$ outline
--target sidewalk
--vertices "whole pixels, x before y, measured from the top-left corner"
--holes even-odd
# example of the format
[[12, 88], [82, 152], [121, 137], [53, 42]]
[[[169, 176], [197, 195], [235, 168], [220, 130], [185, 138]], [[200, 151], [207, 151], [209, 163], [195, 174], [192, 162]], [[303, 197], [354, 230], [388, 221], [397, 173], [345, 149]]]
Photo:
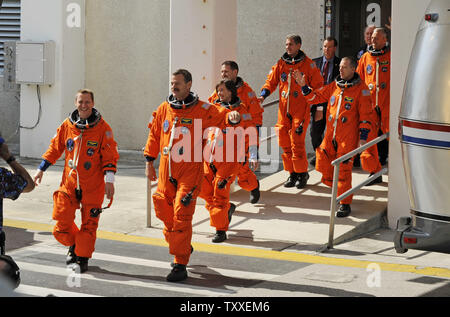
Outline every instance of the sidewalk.
[[[228, 240], [222, 244], [246, 248], [258, 248], [277, 251], [316, 254], [324, 247], [328, 240], [331, 189], [320, 183], [320, 173], [311, 170], [307, 187], [301, 190], [294, 188], [284, 188], [282, 184], [288, 176], [287, 172], [281, 171], [273, 174], [258, 175], [261, 188], [261, 199], [255, 206], [248, 202], [249, 194], [236, 185], [230, 199], [237, 205], [228, 234]], [[387, 175], [383, 175], [383, 183], [361, 189], [354, 195], [351, 215], [346, 218], [335, 218], [335, 245], [333, 249], [320, 254], [324, 256], [393, 263], [450, 268], [450, 257], [445, 254], [412, 250], [404, 254], [397, 254], [394, 248], [393, 239], [395, 232], [386, 226], [385, 217], [387, 206]], [[119, 163], [115, 186], [116, 192], [113, 205], [101, 215], [99, 230], [137, 236], [163, 239], [162, 224], [151, 210], [151, 227], [147, 229], [147, 180], [144, 174], [145, 162], [123, 155]], [[52, 193], [58, 188], [61, 178], [63, 160], [58, 162], [45, 173], [41, 184], [33, 192], [23, 195], [16, 201], [4, 200], [4, 221], [15, 220], [52, 225]], [[210, 243], [215, 231], [209, 224], [209, 215], [204, 206], [204, 201], [199, 198], [193, 221], [193, 243]], [[20, 158], [19, 160], [33, 176], [40, 160]], [[353, 185], [357, 184], [369, 176], [359, 168], [353, 171]], [[156, 187], [156, 181], [152, 186], [152, 193]]]

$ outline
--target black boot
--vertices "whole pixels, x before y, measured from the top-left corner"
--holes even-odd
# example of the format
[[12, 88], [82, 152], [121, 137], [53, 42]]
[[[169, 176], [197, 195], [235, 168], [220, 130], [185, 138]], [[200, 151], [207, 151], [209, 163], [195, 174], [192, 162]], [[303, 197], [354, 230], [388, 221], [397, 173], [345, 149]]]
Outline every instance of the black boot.
[[88, 271], [88, 262], [89, 258], [83, 257], [77, 257], [77, 259], [76, 263], [79, 265], [80, 269], [80, 273], [84, 273], [84, 272]]
[[287, 180], [284, 184], [284, 188], [285, 187], [287, 188], [294, 187], [297, 181], [298, 177], [299, 174], [292, 172]]
[[179, 282], [185, 280], [188, 276], [186, 268], [186, 265], [184, 265], [176, 263], [173, 267], [172, 271], [167, 275], [166, 280], [170, 282]]
[[228, 211], [228, 215], [229, 223], [231, 222], [232, 216], [236, 208], [236, 205], [232, 203], [230, 203], [230, 206]]
[[336, 214], [337, 217], [346, 217], [351, 214], [351, 209], [349, 204], [341, 204]]
[[212, 240], [213, 243], [220, 243], [226, 240], [227, 238], [226, 232], [224, 231], [220, 231], [218, 230], [214, 236]]
[[[382, 177], [382, 175], [380, 175], [380, 176], [376, 178], [366, 185], [366, 186], [370, 186], [381, 183], [383, 182]], [[376, 173], [370, 173], [369, 177], [375, 174]]]
[[66, 259], [66, 263], [67, 265], [71, 264], [76, 263], [77, 259], [77, 254], [76, 256], [74, 249], [75, 251], [75, 245], [71, 245], [73, 246], [69, 247], [68, 253]]
[[296, 187], [299, 189], [301, 189], [305, 187], [310, 176], [309, 177], [309, 173], [305, 172], [304, 173], [300, 173], [298, 174], [299, 176], [296, 183]]
[[260, 185], [258, 180], [258, 186], [250, 192], [250, 202], [251, 204], [255, 204], [259, 201], [260, 197]]
[[353, 165], [355, 167], [361, 167], [360, 156], [358, 153], [354, 158]]

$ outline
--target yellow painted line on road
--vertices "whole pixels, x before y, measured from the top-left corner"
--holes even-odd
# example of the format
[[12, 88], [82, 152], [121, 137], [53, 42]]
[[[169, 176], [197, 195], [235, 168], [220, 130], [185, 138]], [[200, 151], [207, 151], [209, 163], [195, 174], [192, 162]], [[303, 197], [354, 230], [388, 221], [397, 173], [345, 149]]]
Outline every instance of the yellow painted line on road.
[[[192, 245], [196, 251], [218, 254], [249, 257], [262, 258], [273, 260], [289, 261], [296, 262], [337, 266], [367, 269], [371, 264], [377, 264], [382, 271], [388, 271], [410, 273], [431, 276], [450, 278], [450, 269], [433, 267], [420, 267], [413, 265], [389, 263], [361, 260], [356, 260], [322, 256], [284, 251], [278, 251], [221, 245], [213, 245], [202, 243], [193, 243]], [[167, 247], [168, 246], [165, 240], [156, 238], [136, 236], [126, 234], [103, 231], [97, 231], [97, 238], [116, 241]], [[4, 226], [25, 229], [35, 231], [42, 231], [51, 232], [54, 225], [4, 219]]]
[[24, 229], [35, 231], [37, 231], [52, 232], [53, 228], [53, 225], [49, 224], [45, 224], [32, 222], [25, 221], [15, 220], [4, 219], [3, 224], [4, 227], [10, 227]]

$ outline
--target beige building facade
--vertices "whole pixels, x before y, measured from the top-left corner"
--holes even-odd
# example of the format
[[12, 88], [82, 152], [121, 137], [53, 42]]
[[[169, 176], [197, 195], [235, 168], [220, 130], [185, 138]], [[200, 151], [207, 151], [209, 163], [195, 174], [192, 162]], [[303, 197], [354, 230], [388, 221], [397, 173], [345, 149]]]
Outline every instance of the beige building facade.
[[[171, 52], [171, 46], [181, 44], [173, 39], [173, 24], [182, 29], [184, 20], [171, 18], [181, 16], [177, 10], [185, 10], [187, 1], [201, 10], [182, 11], [199, 27], [199, 33], [193, 32], [192, 39], [198, 46], [199, 55], [204, 54], [212, 60], [221, 54], [207, 49], [219, 45], [228, 49], [227, 40], [231, 47], [228, 54], [239, 62], [240, 74], [258, 93], [272, 65], [283, 54], [285, 34], [298, 33], [303, 37], [303, 49], [310, 58], [320, 56], [322, 41], [327, 31], [328, 21], [325, 9], [329, 3], [335, 3], [338, 10], [345, 0], [326, 1], [308, 0], [284, 0], [275, 2], [267, 0], [226, 0], [234, 3], [233, 9], [218, 11], [216, 6], [220, 0], [39, 0], [21, 0], [21, 41], [54, 41], [56, 49], [55, 60], [56, 70], [54, 85], [40, 87], [42, 112], [39, 113], [35, 85], [21, 85], [19, 114], [5, 111], [4, 98], [15, 99], [14, 94], [7, 96], [2, 92], [0, 110], [0, 128], [8, 126], [8, 131], [15, 131], [14, 120], [24, 126], [32, 124], [39, 118], [41, 123], [33, 130], [20, 130], [20, 155], [39, 158], [46, 149], [51, 138], [59, 125], [73, 108], [74, 93], [81, 87], [89, 87], [96, 92], [96, 105], [113, 129], [121, 151], [140, 151], [144, 145], [148, 131], [147, 124], [152, 113], [169, 93], [169, 80], [175, 57], [178, 61], [186, 56], [186, 68], [196, 63], [195, 57], [181, 49]], [[394, 228], [396, 219], [409, 214], [409, 205], [401, 160], [400, 146], [397, 137], [397, 122], [402, 91], [410, 54], [417, 29], [429, 0], [392, 0], [392, 58], [391, 129], [389, 172], [389, 225]], [[212, 89], [219, 77], [219, 64], [215, 63], [203, 64], [209, 75], [203, 77], [198, 69], [190, 69], [194, 74], [194, 89], [204, 99], [208, 97], [206, 92]], [[361, 0], [362, 10], [354, 13], [359, 18], [365, 11], [368, 16], [360, 19], [366, 21], [377, 12], [375, 3], [383, 0]], [[276, 106], [266, 110], [264, 117], [264, 126], [272, 127], [276, 120]], [[219, 17], [229, 21], [230, 33], [215, 29], [217, 25], [207, 23]], [[215, 43], [205, 42], [205, 49], [198, 40], [204, 30], [221, 36], [214, 39]], [[349, 30], [338, 26], [338, 33], [348, 35]], [[182, 44], [191, 49], [190, 41], [187, 37]], [[361, 30], [354, 30], [356, 38], [361, 35]], [[275, 92], [270, 100], [277, 98]], [[344, 14], [342, 19], [350, 17]]]
[[[170, 43], [171, 1], [151, 0], [86, 0], [86, 86], [96, 91], [96, 104], [113, 128], [121, 150], [140, 150], [145, 143], [148, 131], [147, 126], [150, 115], [169, 93], [170, 63]], [[268, 0], [237, 0], [236, 5], [236, 12], [227, 12], [225, 19], [237, 20], [237, 29], [231, 24], [222, 26], [238, 33], [225, 35], [216, 45], [237, 46], [237, 51], [228, 55], [225, 59], [236, 59], [240, 67], [240, 74], [258, 93], [262, 86], [271, 67], [284, 52], [285, 35], [296, 32], [302, 36], [304, 51], [312, 57], [320, 56], [321, 40], [320, 1], [311, 0], [301, 1], [292, 0], [275, 2]], [[210, 95], [196, 91], [196, 84], [202, 81], [202, 76], [195, 77], [195, 69], [189, 69], [189, 58], [186, 56], [186, 68], [193, 72], [194, 89], [204, 100]], [[276, 108], [266, 110], [264, 126], [272, 126], [276, 119]], [[215, 65], [216, 77], [211, 79], [208, 84], [212, 90], [219, 78], [220, 61]], [[183, 59], [183, 52], [176, 52], [178, 59]], [[182, 44], [187, 50], [190, 44], [189, 40]], [[200, 59], [204, 49], [199, 46], [198, 51]], [[236, 38], [236, 44], [226, 40]], [[203, 27], [202, 23], [198, 23], [199, 31]], [[199, 14], [199, 22], [204, 22]], [[203, 1], [193, 1], [199, 3], [203, 5]], [[196, 35], [192, 34], [192, 43]], [[171, 5], [178, 5], [176, 0]]]

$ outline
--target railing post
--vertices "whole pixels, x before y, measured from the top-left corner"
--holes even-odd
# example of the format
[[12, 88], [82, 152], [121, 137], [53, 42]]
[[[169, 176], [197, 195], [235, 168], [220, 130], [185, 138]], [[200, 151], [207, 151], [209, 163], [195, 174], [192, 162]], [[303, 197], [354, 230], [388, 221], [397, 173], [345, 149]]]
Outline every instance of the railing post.
[[150, 228], [151, 226], [151, 217], [152, 199], [151, 186], [151, 182], [147, 177], [147, 209], [146, 218], [147, 228]]
[[337, 186], [339, 174], [339, 167], [342, 162], [349, 159], [368, 148], [375, 145], [379, 142], [389, 137], [389, 132], [378, 137], [350, 152], [343, 155], [335, 160], [331, 163], [334, 167], [333, 180], [330, 213], [329, 237], [327, 245], [327, 249], [333, 248], [334, 237], [335, 215], [336, 211], [337, 203], [355, 191], [379, 176], [388, 171], [386, 168], [371, 176], [365, 181], [358, 185], [351, 188], [351, 189], [337, 197]]
[[336, 210], [337, 204], [337, 192], [338, 182], [339, 170], [340, 164], [337, 164], [334, 168], [333, 178], [332, 195], [331, 200], [330, 215], [329, 236], [327, 247], [329, 249], [333, 248], [334, 233], [335, 217]]

